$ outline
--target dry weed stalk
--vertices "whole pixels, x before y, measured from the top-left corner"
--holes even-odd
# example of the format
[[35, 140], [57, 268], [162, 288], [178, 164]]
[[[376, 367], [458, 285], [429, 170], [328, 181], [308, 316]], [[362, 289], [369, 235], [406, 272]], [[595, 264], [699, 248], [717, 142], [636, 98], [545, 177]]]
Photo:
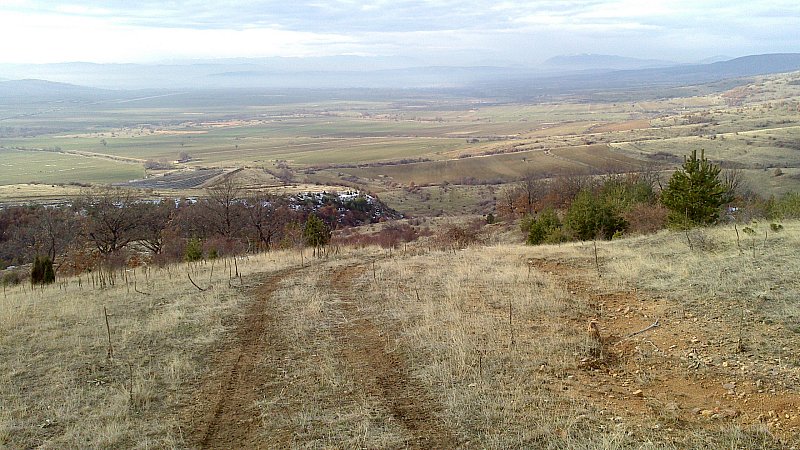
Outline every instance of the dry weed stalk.
[[107, 351], [107, 359], [112, 360], [114, 352], [112, 342], [110, 327], [106, 306], [103, 306], [104, 317], [107, 331], [108, 342]]

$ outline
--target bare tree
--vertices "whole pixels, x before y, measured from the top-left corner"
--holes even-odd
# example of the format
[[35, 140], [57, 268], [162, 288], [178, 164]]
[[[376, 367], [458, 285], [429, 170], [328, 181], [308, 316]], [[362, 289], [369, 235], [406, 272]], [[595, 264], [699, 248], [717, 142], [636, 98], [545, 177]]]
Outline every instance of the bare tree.
[[137, 229], [136, 237], [139, 242], [154, 255], [160, 254], [162, 250], [164, 242], [163, 236], [165, 230], [169, 227], [171, 222], [176, 215], [176, 209], [175, 205], [171, 200], [154, 203], [142, 203], [132, 206], [138, 211], [140, 219], [140, 223]]
[[131, 207], [137, 199], [131, 191], [119, 189], [108, 188], [98, 191], [93, 191], [86, 194], [77, 202], [78, 207], [87, 215], [84, 224], [84, 234], [87, 240], [93, 244], [101, 254], [106, 255], [114, 253], [123, 248], [136, 238], [136, 231], [141, 222], [141, 218], [137, 213], [136, 208]]
[[520, 189], [518, 202], [521, 203], [521, 209], [524, 214], [532, 215], [536, 212], [537, 206], [547, 192], [547, 186], [545, 182], [536, 178], [536, 175], [532, 172], [528, 172], [524, 177]]
[[515, 200], [517, 196], [517, 188], [513, 187], [508, 187], [499, 192], [495, 208], [501, 217], [512, 220], [516, 218], [517, 210], [515, 203]]
[[240, 200], [241, 188], [232, 177], [228, 176], [221, 182], [207, 190], [208, 197], [204, 204], [209, 221], [209, 225], [220, 235], [227, 239], [232, 239], [242, 228], [244, 223], [243, 216], [243, 205]]
[[728, 202], [734, 201], [738, 195], [743, 194], [742, 190], [744, 189], [744, 175], [742, 170], [738, 168], [730, 168], [722, 171], [721, 176], [723, 185], [726, 191], [726, 198]]
[[6, 209], [0, 209], [0, 261], [1, 267], [12, 264], [22, 264], [33, 260], [34, 256], [41, 246], [38, 240], [36, 209], [27, 207], [14, 207]]
[[77, 238], [79, 234], [80, 222], [77, 215], [72, 211], [60, 208], [42, 208], [39, 217], [37, 228], [38, 241], [41, 245], [40, 250], [35, 253], [48, 256], [52, 262], [56, 262], [58, 257], [66, 253], [67, 249]]
[[582, 191], [586, 189], [591, 190], [596, 186], [595, 181], [590, 177], [582, 175], [559, 176], [549, 183], [546, 197], [544, 201], [547, 205], [557, 209], [564, 209], [568, 207], [578, 195]]
[[250, 196], [247, 200], [247, 206], [246, 211], [249, 224], [255, 235], [259, 249], [270, 249], [275, 239], [280, 233], [284, 227], [289, 214], [288, 208], [284, 205], [285, 201], [277, 196], [261, 193]]

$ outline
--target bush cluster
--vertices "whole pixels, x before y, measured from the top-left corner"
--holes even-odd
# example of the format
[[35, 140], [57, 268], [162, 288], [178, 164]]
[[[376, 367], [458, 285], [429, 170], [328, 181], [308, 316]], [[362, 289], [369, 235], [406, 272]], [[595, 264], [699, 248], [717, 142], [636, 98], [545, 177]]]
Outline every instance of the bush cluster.
[[667, 226], [679, 229], [710, 225], [725, 220], [745, 222], [761, 218], [775, 221], [800, 217], [800, 193], [790, 193], [778, 199], [774, 197], [765, 200], [750, 192], [742, 192], [741, 173], [735, 170], [722, 172], [719, 166], [708, 161], [703, 152], [693, 151], [673, 174], [665, 188], [659, 192], [655, 189], [655, 179], [645, 173], [596, 179], [564, 178], [550, 183], [534, 180], [526, 180], [519, 186], [501, 195], [498, 208], [509, 219], [520, 213], [526, 214], [521, 221], [522, 230], [527, 234], [527, 243], [532, 245], [561, 242], [567, 240], [611, 239], [626, 233], [652, 233]]
[[[552, 185], [540, 184], [533, 187], [529, 186], [517, 193], [518, 203], [530, 208], [532, 212], [523, 216], [521, 222], [521, 227], [527, 236], [526, 242], [531, 245], [562, 242], [572, 240], [609, 239], [631, 229], [631, 222], [626, 218], [632, 210], [658, 209], [654, 185], [651, 179], [641, 174], [633, 174], [608, 177], [604, 179], [578, 178], [553, 182]], [[649, 225], [637, 221], [633, 232]]]

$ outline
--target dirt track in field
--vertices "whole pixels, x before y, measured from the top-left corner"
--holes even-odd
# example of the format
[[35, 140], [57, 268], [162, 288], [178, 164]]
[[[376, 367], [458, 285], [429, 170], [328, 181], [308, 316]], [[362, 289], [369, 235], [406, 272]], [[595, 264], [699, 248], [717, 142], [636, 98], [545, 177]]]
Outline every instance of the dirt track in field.
[[[222, 340], [211, 358], [209, 375], [199, 382], [191, 406], [184, 413], [187, 443], [198, 448], [289, 448], [296, 444], [297, 430], [273, 426], [258, 408], [258, 402], [286, 395], [282, 390], [280, 363], [292, 354], [291, 342], [286, 335], [280, 311], [276, 311], [272, 299], [283, 281], [297, 273], [299, 269], [288, 269], [266, 276], [252, 292], [251, 299], [228, 338]], [[331, 334], [338, 346], [337, 359], [357, 387], [356, 391], [369, 397], [385, 408], [392, 420], [405, 430], [404, 448], [456, 448], [458, 441], [437, 415], [441, 407], [412, 376], [403, 354], [387, 347], [387, 331], [366, 314], [360, 303], [370, 300], [359, 295], [354, 282], [365, 269], [359, 265], [351, 265], [324, 272], [321, 282], [326, 284], [337, 299], [336, 306], [331, 312], [337, 319], [344, 318]], [[343, 394], [338, 403], [354, 400]]]
[[407, 362], [402, 354], [387, 347], [386, 331], [378, 326], [360, 310], [358, 299], [353, 288], [353, 280], [366, 270], [361, 266], [351, 266], [334, 272], [330, 279], [331, 288], [341, 300], [340, 312], [346, 320], [337, 330], [336, 336], [341, 346], [341, 357], [354, 376], [356, 383], [371, 396], [378, 399], [390, 411], [392, 418], [402, 424], [411, 437], [405, 444], [407, 448], [455, 448], [458, 444], [452, 433], [437, 416], [439, 406], [426, 391], [424, 387], [411, 376]]
[[268, 275], [253, 292], [251, 303], [245, 307], [245, 312], [229, 338], [223, 341], [211, 357], [211, 373], [200, 382], [187, 420], [190, 427], [187, 438], [191, 444], [203, 448], [271, 448], [284, 446], [290, 442], [291, 434], [271, 436], [267, 439], [261, 434], [262, 420], [256, 403], [257, 399], [276, 394], [270, 391], [270, 381], [276, 377], [277, 365], [271, 363], [280, 359], [286, 350], [286, 340], [278, 331], [276, 313], [270, 306], [270, 299], [283, 279], [292, 275], [297, 269], [288, 269]]

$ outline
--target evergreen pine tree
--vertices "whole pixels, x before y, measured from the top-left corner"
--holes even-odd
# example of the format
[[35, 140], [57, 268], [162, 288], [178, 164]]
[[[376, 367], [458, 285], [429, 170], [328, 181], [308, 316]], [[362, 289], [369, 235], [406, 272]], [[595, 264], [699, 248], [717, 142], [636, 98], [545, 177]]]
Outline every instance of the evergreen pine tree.
[[31, 273], [30, 275], [31, 279], [31, 284], [41, 284], [44, 279], [44, 268], [42, 259], [37, 255], [34, 260], [32, 264]]
[[31, 284], [47, 284], [55, 282], [55, 274], [52, 260], [48, 257], [41, 257], [37, 255], [33, 262], [31, 272]]
[[188, 262], [194, 262], [199, 261], [203, 259], [203, 244], [201, 239], [197, 238], [191, 238], [187, 243], [185, 250], [185, 260]]
[[44, 257], [43, 260], [44, 273], [43, 274], [43, 284], [55, 283], [55, 274], [53, 262], [49, 257]]
[[731, 200], [729, 191], [719, 178], [720, 168], [706, 159], [702, 150], [699, 159], [695, 149], [690, 157], [686, 158], [682, 167], [675, 172], [669, 181], [668, 187], [661, 193], [661, 203], [670, 210], [668, 222], [671, 226], [679, 228], [686, 228], [697, 225], [706, 225], [715, 223], [719, 219], [720, 208]]
[[312, 214], [307, 218], [303, 232], [303, 236], [307, 246], [314, 247], [315, 251], [329, 242], [331, 236], [331, 232], [328, 226], [318, 217]]

